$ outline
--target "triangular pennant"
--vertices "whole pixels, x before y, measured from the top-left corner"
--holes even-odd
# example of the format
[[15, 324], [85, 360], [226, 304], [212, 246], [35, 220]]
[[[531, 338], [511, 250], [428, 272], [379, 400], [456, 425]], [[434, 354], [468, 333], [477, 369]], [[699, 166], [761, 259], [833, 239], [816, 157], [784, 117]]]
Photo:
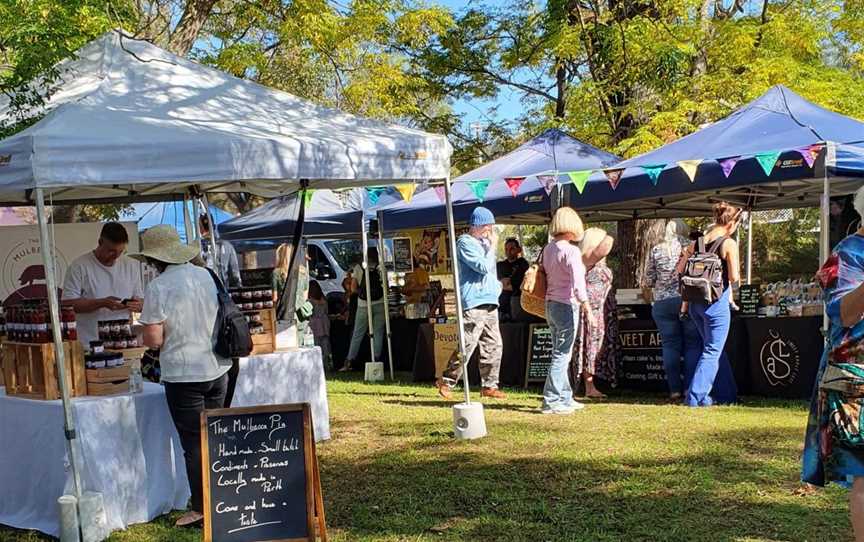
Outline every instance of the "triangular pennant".
[[547, 193], [547, 196], [551, 195], [551, 192], [557, 182], [557, 175], [543, 174], [545, 175], [537, 175], [536, 177], [538, 181]]
[[312, 200], [313, 195], [315, 191], [314, 189], [306, 189], [303, 196], [304, 198], [304, 207], [308, 207]]
[[376, 205], [378, 202], [380, 197], [387, 188], [381, 187], [372, 187], [366, 189], [369, 202], [372, 205]]
[[395, 189], [399, 192], [403, 200], [409, 203], [412, 199], [416, 190], [416, 185], [413, 183], [404, 183], [402, 184], [395, 185]]
[[339, 201], [340, 207], [341, 209], [345, 209], [346, 205], [347, 205], [350, 198], [351, 193], [347, 190], [342, 190], [344, 191], [339, 191], [335, 192], [336, 196]]
[[446, 201], [446, 197], [445, 186], [441, 185], [440, 186], [436, 186], [435, 185], [434, 190], [438, 198], [441, 203], [445, 203]]
[[582, 194], [590, 176], [594, 170], [585, 170], [583, 171], [568, 172], [567, 174], [572, 183], [575, 185], [579, 194]]
[[520, 186], [525, 181], [526, 177], [512, 177], [510, 178], [505, 178], [505, 182], [512, 193], [513, 197], [516, 197]]
[[814, 145], [811, 145], [798, 148], [796, 151], [799, 152], [806, 162], [808, 166], [812, 168], [814, 163], [817, 158], [823, 147], [822, 145], [818, 144]]
[[658, 182], [660, 175], [664, 168], [665, 168], [666, 164], [658, 164], [654, 165], [646, 165], [640, 166], [649, 177], [651, 181], [652, 185], [656, 186]]
[[686, 173], [691, 183], [695, 181], [695, 177], [697, 172], [698, 166], [702, 163], [703, 159], [694, 159], [690, 160], [683, 160], [677, 162], [678, 166]]
[[610, 183], [613, 190], [617, 189], [624, 171], [624, 169], [609, 169], [604, 171], [604, 173]]
[[741, 158], [740, 156], [735, 156], [718, 160], [719, 165], [720, 165], [725, 177], [729, 178], [735, 166]]
[[778, 151], [770, 151], [757, 153], [754, 156], [767, 176], [770, 176], [781, 153]]
[[491, 181], [489, 180], [480, 180], [474, 181], [468, 183], [472, 190], [475, 195], [482, 204], [483, 200], [484, 202], [485, 194]]

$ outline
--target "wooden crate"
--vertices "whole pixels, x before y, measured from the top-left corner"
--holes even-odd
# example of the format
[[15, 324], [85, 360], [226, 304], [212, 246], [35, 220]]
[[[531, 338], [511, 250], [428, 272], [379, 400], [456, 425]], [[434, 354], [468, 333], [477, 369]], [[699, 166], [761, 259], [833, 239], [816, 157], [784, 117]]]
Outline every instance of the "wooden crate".
[[88, 385], [88, 394], [93, 395], [92, 384], [110, 383], [122, 381], [128, 381], [130, 374], [130, 366], [125, 364], [121, 366], [99, 369], [86, 369], [86, 377]]
[[277, 329], [276, 322], [275, 309], [265, 309], [260, 311], [255, 311], [256, 314], [260, 314], [261, 318], [261, 324], [264, 328], [265, 332], [261, 334], [252, 335], [253, 348], [252, 355], [270, 354], [276, 351], [276, 333]]
[[92, 396], [103, 396], [123, 394], [129, 392], [129, 384], [128, 380], [118, 382], [92, 383], [88, 383], [88, 394]]
[[[38, 344], [9, 342], [3, 342], [2, 347], [3, 369], [7, 395], [44, 400], [55, 400], [60, 398], [59, 380], [56, 366], [53, 343]], [[78, 341], [67, 341], [63, 343], [67, 385], [72, 397], [87, 395], [87, 385], [82, 347]]]

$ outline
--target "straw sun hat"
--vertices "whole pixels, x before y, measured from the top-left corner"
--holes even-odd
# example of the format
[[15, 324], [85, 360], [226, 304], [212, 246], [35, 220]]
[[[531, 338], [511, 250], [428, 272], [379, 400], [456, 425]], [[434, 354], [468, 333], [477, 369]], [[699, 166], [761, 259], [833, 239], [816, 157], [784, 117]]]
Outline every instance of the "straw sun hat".
[[197, 244], [193, 245], [187, 245], [182, 243], [176, 230], [168, 225], [157, 225], [146, 230], [141, 237], [142, 251], [128, 256], [140, 261], [144, 261], [149, 258], [169, 264], [180, 264], [187, 263], [200, 253], [200, 248]]

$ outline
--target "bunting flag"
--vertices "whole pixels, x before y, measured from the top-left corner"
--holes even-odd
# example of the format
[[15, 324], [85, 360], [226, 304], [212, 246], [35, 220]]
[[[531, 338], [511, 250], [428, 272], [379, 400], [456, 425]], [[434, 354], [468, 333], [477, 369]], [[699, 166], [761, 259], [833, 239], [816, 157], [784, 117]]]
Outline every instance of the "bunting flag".
[[505, 182], [512, 193], [513, 197], [516, 197], [519, 189], [523, 182], [525, 181], [526, 177], [513, 177], [509, 178], [505, 178]]
[[697, 172], [698, 166], [702, 163], [703, 159], [694, 159], [690, 160], [683, 160], [677, 162], [678, 166], [686, 173], [691, 183], [695, 181], [695, 177]]
[[472, 181], [468, 183], [473, 192], [478, 199], [482, 204], [483, 200], [484, 202], [485, 194], [491, 181], [487, 179], [487, 180]]
[[307, 206], [311, 203], [312, 197], [315, 191], [315, 189], [306, 189], [304, 193], [304, 207], [309, 207]]
[[582, 194], [590, 176], [594, 170], [583, 170], [585, 171], [568, 172], [567, 174], [570, 180], [576, 187], [579, 194]]
[[797, 148], [796, 151], [799, 152], [806, 162], [808, 166], [812, 168], [814, 163], [822, 149], [824, 145], [818, 144]]
[[368, 198], [371, 205], [376, 205], [378, 202], [380, 197], [387, 189], [383, 187], [371, 187], [366, 189]]
[[557, 182], [557, 175], [551, 174], [545, 174], [543, 175], [537, 175], [536, 177], [539, 182], [546, 192], [547, 196], [551, 195], [551, 192]]
[[445, 203], [446, 201], [446, 196], [445, 187], [444, 185], [434, 186], [434, 190], [438, 198], [441, 203]]
[[344, 190], [340, 191], [336, 191], [335, 194], [339, 202], [341, 210], [345, 208], [349, 201], [351, 193], [349, 190]]
[[659, 177], [664, 168], [665, 168], [666, 164], [657, 164], [655, 165], [646, 165], [640, 166], [643, 170], [649, 177], [652, 183], [655, 187], [658, 183]]
[[770, 176], [781, 153], [778, 151], [769, 151], [767, 152], [756, 153], [754, 156], [767, 176]]
[[624, 169], [609, 169], [604, 171], [604, 173], [610, 183], [613, 190], [617, 189], [624, 171]]
[[413, 183], [404, 183], [402, 184], [395, 185], [395, 189], [399, 192], [403, 200], [407, 202], [411, 201], [415, 193], [416, 189], [416, 185]]
[[725, 177], [729, 178], [735, 166], [741, 158], [740, 156], [735, 156], [718, 160], [719, 165], [720, 165]]

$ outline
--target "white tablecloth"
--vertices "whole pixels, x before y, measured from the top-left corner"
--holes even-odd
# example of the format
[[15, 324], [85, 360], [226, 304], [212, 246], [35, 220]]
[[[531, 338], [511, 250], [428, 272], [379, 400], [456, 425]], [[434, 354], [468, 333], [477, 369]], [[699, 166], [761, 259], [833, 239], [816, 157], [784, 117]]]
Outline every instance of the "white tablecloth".
[[[103, 493], [108, 526], [112, 530], [122, 529], [131, 524], [147, 522], [174, 509], [185, 509], [190, 495], [182, 452], [161, 386], [146, 382], [143, 394], [76, 398], [73, 403], [83, 466], [81, 475], [84, 490]], [[61, 401], [37, 401], [5, 396], [5, 389], [0, 389], [0, 524], [26, 529], [35, 529], [53, 536], [59, 536], [58, 499], [71, 482], [63, 433], [63, 417]], [[244, 406], [307, 402], [311, 404], [316, 440], [330, 439], [329, 412], [320, 348], [306, 348], [242, 359], [233, 406]]]

